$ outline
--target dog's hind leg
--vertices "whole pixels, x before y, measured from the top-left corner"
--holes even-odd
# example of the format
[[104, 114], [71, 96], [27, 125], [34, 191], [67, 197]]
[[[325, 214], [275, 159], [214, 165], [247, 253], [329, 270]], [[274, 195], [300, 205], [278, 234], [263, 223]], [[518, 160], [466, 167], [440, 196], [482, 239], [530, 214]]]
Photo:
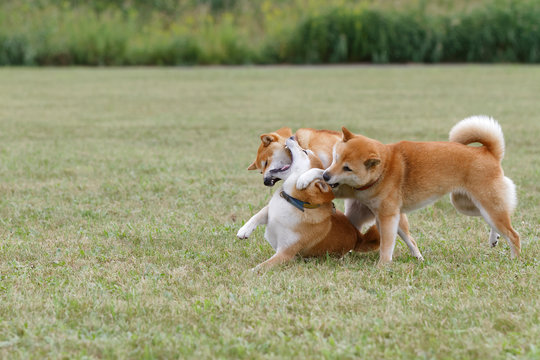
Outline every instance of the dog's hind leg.
[[[521, 247], [519, 234], [512, 228], [509, 215], [507, 212], [498, 211], [494, 211], [490, 208], [484, 208], [482, 212], [486, 211], [486, 216], [483, 217], [490, 225], [496, 229], [496, 232], [503, 236], [507, 241], [509, 245], [511, 250], [511, 255], [513, 259], [519, 256]], [[494, 232], [492, 229], [492, 235]], [[491, 235], [490, 238], [491, 241]]]
[[293, 259], [298, 252], [302, 249], [303, 245], [301, 242], [298, 242], [286, 248], [282, 248], [278, 249], [274, 255], [267, 260], [259, 264], [250, 270], [253, 270], [251, 271], [267, 270], [277, 265], [285, 263]]
[[510, 214], [516, 206], [517, 200], [515, 194], [515, 187], [512, 181], [508, 178], [504, 177], [502, 183], [496, 184], [499, 191], [487, 191], [479, 192], [474, 196], [473, 200], [479, 209], [483, 217], [492, 229], [490, 236], [490, 243], [493, 244], [493, 239], [497, 237], [493, 233], [498, 233], [506, 239], [510, 247], [512, 257], [514, 258], [519, 256], [521, 248], [519, 235], [512, 227], [510, 219]]
[[493, 227], [490, 231], [489, 243], [491, 247], [495, 247], [498, 243], [498, 240], [500, 236]]
[[414, 239], [410, 234], [408, 220], [406, 214], [401, 214], [398, 229], [398, 234], [404, 241], [408, 247], [412, 256], [420, 260], [424, 260], [423, 256], [422, 256]]
[[267, 270], [279, 264], [282, 264], [289, 261], [293, 258], [295, 254], [292, 254], [284, 252], [276, 252], [274, 255], [267, 260], [251, 269], [252, 271]]
[[[476, 206], [470, 197], [464, 192], [457, 191], [450, 194], [450, 198], [452, 203], [456, 210], [466, 215], [471, 216], [482, 216], [480, 209]], [[497, 244], [500, 236], [492, 226], [491, 228], [489, 239], [489, 243], [491, 247], [495, 247]]]

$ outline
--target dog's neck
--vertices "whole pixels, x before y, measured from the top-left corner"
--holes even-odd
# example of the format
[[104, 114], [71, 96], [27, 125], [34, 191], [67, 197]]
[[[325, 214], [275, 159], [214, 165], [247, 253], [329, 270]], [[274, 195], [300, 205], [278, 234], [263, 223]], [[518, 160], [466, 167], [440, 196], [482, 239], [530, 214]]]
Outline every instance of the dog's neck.
[[357, 191], [363, 191], [367, 190], [379, 182], [379, 181], [382, 176], [379, 176], [377, 179], [367, 184], [360, 187], [354, 188]]
[[292, 205], [303, 212], [304, 212], [304, 209], [315, 209], [320, 207], [322, 205], [318, 204], [312, 204], [293, 197], [285, 192], [285, 191], [281, 190], [280, 195], [283, 198]]

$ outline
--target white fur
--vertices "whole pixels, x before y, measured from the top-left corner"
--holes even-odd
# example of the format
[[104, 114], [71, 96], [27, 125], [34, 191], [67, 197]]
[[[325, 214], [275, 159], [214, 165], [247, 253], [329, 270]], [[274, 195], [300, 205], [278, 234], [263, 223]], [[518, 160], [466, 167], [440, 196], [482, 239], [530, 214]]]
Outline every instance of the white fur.
[[280, 194], [283, 189], [289, 195], [296, 186], [298, 180], [306, 171], [310, 170], [311, 164], [309, 157], [298, 145], [294, 140], [287, 139], [287, 145], [292, 152], [293, 160], [290, 169], [285, 172], [285, 176], [283, 184], [281, 188], [275, 191], [268, 205], [250, 219], [237, 233], [237, 237], [242, 238], [247, 238], [258, 225], [267, 224], [265, 232], [265, 237], [277, 254], [295, 243], [300, 239], [300, 234], [295, 233], [295, 229], [302, 220], [302, 212], [298, 209], [287, 202]]
[[248, 238], [258, 225], [266, 224], [268, 220], [268, 206], [266, 206], [256, 214], [243, 226], [238, 230], [237, 237], [241, 239], [245, 239]]
[[464, 139], [473, 137], [491, 139], [495, 144], [495, 151], [500, 153], [500, 158], [503, 158], [505, 150], [504, 136], [501, 127], [498, 122], [491, 117], [483, 115], [476, 116], [472, 116], [462, 120], [455, 125], [451, 130], [449, 134], [449, 141], [469, 144]]
[[504, 197], [505, 202], [508, 207], [508, 212], [511, 213], [514, 211], [517, 205], [518, 201], [516, 193], [516, 189], [515, 185], [511, 179], [507, 177], [504, 177], [504, 182], [506, 187], [505, 192], [505, 199]]
[[391, 218], [386, 220], [386, 226], [383, 225], [381, 219], [377, 218], [377, 226], [381, 234], [381, 239], [384, 235], [383, 232], [385, 228], [392, 234], [391, 242], [391, 246], [387, 249], [383, 248], [381, 243], [380, 253], [380, 257], [379, 264], [384, 264], [392, 262], [392, 256], [394, 251], [398, 229], [400, 215], [398, 214]]
[[280, 152], [275, 152], [272, 157], [272, 160], [271, 164], [266, 170], [264, 174], [265, 177], [273, 170], [279, 169], [288, 164], [290, 161], [285, 151], [278, 151]]
[[491, 228], [490, 233], [489, 240], [489, 244], [492, 246], [490, 247], [494, 247], [497, 245], [498, 241], [499, 235], [494, 228]]
[[311, 182], [317, 179], [322, 179], [322, 175], [324, 171], [323, 169], [313, 168], [307, 171], [300, 176], [299, 176], [297, 181], [296, 183], [296, 187], [301, 190], [306, 189]]
[[299, 240], [299, 235], [294, 232], [294, 228], [296, 228], [300, 221], [299, 210], [287, 202], [280, 196], [281, 188], [272, 195], [272, 197], [269, 204], [268, 221], [265, 232], [265, 238], [276, 251], [287, 248]]
[[[337, 161], [339, 157], [336, 150], [337, 142], [333, 147], [332, 155], [333, 161], [333, 162], [337, 162]], [[327, 168], [326, 166], [325, 168]]]

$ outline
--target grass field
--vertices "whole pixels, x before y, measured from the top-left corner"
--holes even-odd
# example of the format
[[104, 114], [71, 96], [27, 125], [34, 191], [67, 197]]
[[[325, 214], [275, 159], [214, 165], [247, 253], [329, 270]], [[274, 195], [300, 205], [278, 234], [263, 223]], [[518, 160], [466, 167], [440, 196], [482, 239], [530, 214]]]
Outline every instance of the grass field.
[[[0, 69], [0, 358], [253, 358], [540, 359], [540, 210], [540, 66], [391, 66], [387, 67], [301, 67], [149, 69]], [[283, 126], [339, 129], [342, 125], [385, 142], [408, 140], [446, 140], [452, 124], [472, 114], [489, 114], [501, 121], [508, 149], [502, 167], [518, 186], [519, 204], [512, 222], [522, 238], [522, 259], [512, 262], [506, 243], [492, 249], [488, 245], [488, 227], [482, 220], [457, 214], [447, 197], [410, 215], [411, 230], [426, 260], [420, 263], [411, 257], [402, 241], [397, 244], [393, 264], [383, 269], [375, 268], [378, 254], [349, 255], [343, 258], [300, 259], [260, 275], [247, 271], [274, 253], [259, 228], [248, 241], [234, 238], [239, 227], [269, 200], [272, 190], [263, 186], [261, 175], [245, 170], [254, 157], [261, 133]]]

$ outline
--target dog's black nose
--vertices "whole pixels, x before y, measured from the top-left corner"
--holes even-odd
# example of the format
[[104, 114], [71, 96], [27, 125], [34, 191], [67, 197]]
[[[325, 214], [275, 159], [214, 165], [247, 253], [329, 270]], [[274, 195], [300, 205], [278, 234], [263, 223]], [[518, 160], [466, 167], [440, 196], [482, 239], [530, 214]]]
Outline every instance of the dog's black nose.
[[295, 136], [294, 135], [289, 138], [291, 140], [295, 140]]
[[327, 172], [324, 172], [323, 174], [323, 178], [325, 181], [329, 181], [331, 177]]
[[276, 182], [275, 179], [271, 178], [265, 178], [264, 181], [264, 185], [267, 186], [273, 186], [275, 183]]

